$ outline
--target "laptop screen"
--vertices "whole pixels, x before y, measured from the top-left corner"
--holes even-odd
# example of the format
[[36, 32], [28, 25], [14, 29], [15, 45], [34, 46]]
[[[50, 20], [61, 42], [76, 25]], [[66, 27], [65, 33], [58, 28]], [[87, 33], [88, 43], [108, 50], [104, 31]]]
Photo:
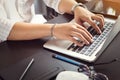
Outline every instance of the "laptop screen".
[[105, 14], [107, 15], [116, 16], [120, 15], [120, 0], [91, 0], [90, 2], [86, 3], [87, 6], [91, 6], [87, 8], [89, 9], [89, 10], [93, 12]]

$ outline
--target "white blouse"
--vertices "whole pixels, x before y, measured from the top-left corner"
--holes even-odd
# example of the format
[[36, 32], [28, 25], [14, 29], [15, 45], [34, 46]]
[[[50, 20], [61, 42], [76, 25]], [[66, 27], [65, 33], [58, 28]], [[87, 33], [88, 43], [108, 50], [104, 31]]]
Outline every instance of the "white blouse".
[[[32, 15], [31, 7], [34, 1], [35, 0], [0, 0], [0, 42], [7, 40], [7, 38], [14, 24], [19, 21], [30, 22], [31, 19], [33, 14]], [[44, 0], [45, 4], [50, 7], [54, 9], [59, 13], [60, 13], [58, 9], [58, 6], [60, 2], [60, 0]]]

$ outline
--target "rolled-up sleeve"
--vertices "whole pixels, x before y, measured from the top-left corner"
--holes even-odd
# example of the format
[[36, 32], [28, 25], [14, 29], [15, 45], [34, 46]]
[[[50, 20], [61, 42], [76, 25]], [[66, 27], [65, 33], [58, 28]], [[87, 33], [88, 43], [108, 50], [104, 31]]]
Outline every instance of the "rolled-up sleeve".
[[5, 10], [1, 4], [0, 5], [0, 42], [7, 40], [7, 36], [8, 37], [11, 30], [13, 26], [16, 22], [9, 19], [7, 17]]
[[63, 14], [63, 13], [59, 11], [59, 5], [61, 0], [43, 0], [47, 6], [52, 8], [57, 12], [61, 14]]

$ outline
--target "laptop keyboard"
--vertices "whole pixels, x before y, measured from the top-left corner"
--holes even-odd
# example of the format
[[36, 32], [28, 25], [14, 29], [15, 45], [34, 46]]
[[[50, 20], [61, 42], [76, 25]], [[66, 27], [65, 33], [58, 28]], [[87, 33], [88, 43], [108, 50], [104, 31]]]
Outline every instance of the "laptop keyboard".
[[97, 35], [96, 31], [91, 27], [88, 28], [88, 31], [92, 34], [94, 42], [90, 45], [85, 46], [81, 47], [80, 47], [73, 43], [66, 49], [69, 50], [70, 50], [74, 52], [88, 56], [90, 56], [96, 52], [97, 52], [98, 48], [100, 49], [102, 45], [103, 43], [104, 45], [104, 42], [107, 37], [109, 33], [112, 29], [112, 27], [114, 23], [109, 22], [105, 22], [105, 24], [101, 34], [99, 35]]

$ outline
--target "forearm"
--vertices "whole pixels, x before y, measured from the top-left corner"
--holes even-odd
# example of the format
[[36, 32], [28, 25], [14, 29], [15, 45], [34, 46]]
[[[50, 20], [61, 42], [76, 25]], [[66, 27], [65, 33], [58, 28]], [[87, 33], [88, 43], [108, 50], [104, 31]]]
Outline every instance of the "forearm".
[[8, 37], [8, 40], [27, 40], [36, 39], [48, 36], [52, 35], [51, 34], [50, 30], [52, 25], [53, 24], [34, 24], [21, 22], [17, 22], [13, 27]]
[[76, 0], [61, 0], [60, 4], [59, 5], [59, 11], [61, 12], [70, 13], [71, 15], [71, 10], [73, 6], [73, 5], [77, 4]]

